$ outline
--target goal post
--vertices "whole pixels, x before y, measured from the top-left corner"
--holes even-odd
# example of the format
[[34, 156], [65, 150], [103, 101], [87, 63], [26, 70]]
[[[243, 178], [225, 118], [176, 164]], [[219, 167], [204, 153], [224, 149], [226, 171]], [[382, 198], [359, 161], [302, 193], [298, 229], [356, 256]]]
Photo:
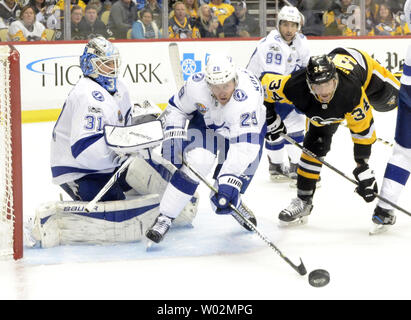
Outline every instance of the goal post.
[[21, 130], [21, 113], [19, 53], [13, 46], [5, 45], [0, 45], [0, 177], [1, 181], [0, 188], [0, 258], [12, 257], [17, 260], [23, 257], [23, 228], [22, 224], [23, 216], [22, 193], [22, 153]]

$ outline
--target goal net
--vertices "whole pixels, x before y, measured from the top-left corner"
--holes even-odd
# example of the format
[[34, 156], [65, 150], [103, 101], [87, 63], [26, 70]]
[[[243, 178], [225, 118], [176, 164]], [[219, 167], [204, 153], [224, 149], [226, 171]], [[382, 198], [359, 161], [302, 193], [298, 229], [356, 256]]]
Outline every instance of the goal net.
[[18, 259], [22, 257], [23, 250], [22, 231], [22, 183], [21, 142], [21, 116], [20, 93], [20, 79], [19, 54], [14, 47], [6, 45], [1, 45], [0, 48], [0, 180], [0, 259], [11, 257]]

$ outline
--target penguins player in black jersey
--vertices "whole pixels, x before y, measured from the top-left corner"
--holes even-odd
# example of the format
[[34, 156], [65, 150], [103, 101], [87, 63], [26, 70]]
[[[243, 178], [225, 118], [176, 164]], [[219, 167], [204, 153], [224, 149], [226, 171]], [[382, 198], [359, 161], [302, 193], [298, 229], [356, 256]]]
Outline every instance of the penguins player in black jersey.
[[[356, 192], [368, 202], [373, 201], [378, 190], [374, 174], [367, 163], [371, 153], [371, 147], [376, 139], [372, 109], [383, 112], [390, 111], [396, 107], [400, 83], [392, 74], [366, 53], [360, 50], [344, 48], [335, 48], [330, 54], [311, 57], [307, 67], [289, 75], [282, 75], [266, 73], [260, 78], [265, 91], [265, 104], [267, 108], [267, 124], [269, 129], [271, 124], [279, 121], [272, 105], [276, 102], [292, 104], [307, 116], [307, 132], [303, 143], [304, 147], [319, 157], [325, 157], [330, 149], [333, 136], [342, 121], [346, 120], [354, 145], [354, 158], [357, 165], [353, 172], [358, 184]], [[314, 158], [302, 153], [297, 172], [297, 196], [286, 209], [282, 210], [279, 215], [280, 222], [284, 225], [307, 222], [307, 218], [313, 208], [313, 198], [323, 163]], [[276, 139], [279, 135], [278, 126], [274, 126], [276, 131], [267, 133], [267, 138]]]

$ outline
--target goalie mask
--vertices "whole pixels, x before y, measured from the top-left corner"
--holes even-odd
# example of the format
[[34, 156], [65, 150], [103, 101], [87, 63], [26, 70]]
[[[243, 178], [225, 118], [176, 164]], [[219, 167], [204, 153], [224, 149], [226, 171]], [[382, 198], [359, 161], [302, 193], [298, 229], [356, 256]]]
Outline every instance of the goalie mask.
[[80, 57], [80, 66], [84, 76], [92, 78], [108, 91], [113, 94], [117, 89], [117, 79], [119, 71], [120, 61], [119, 50], [115, 48], [111, 42], [102, 37], [97, 37], [90, 40], [86, 46], [83, 53]]

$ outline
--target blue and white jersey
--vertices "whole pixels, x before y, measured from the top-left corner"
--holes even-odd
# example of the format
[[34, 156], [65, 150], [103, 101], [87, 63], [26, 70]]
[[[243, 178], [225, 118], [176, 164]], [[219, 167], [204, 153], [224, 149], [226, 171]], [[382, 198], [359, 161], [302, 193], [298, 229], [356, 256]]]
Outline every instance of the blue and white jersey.
[[260, 40], [248, 64], [247, 69], [253, 72], [256, 76], [260, 78], [262, 74], [268, 72], [285, 75], [289, 74], [302, 68], [307, 66], [310, 55], [307, 38], [301, 33], [297, 32], [295, 38], [290, 45], [282, 38], [278, 30], [272, 30], [266, 37]]
[[230, 145], [228, 153], [219, 175], [228, 174], [240, 176], [245, 170], [256, 158], [259, 152], [265, 133], [266, 112], [264, 104], [264, 93], [260, 82], [250, 71], [238, 68], [237, 72], [238, 78], [236, 87], [230, 99], [225, 105], [221, 105], [214, 97], [206, 81], [203, 73], [197, 73], [191, 76], [177, 94], [170, 99], [166, 113], [165, 128], [183, 127], [185, 122], [198, 112], [203, 117], [206, 127], [214, 133], [223, 137], [229, 141]]
[[93, 173], [111, 173], [119, 164], [117, 154], [109, 148], [105, 142], [103, 128], [105, 124], [124, 126], [131, 108], [131, 104], [128, 91], [124, 84], [118, 80], [116, 93], [112, 95], [96, 82], [89, 78], [85, 77], [80, 79], [69, 94], [54, 128], [51, 144], [51, 166], [53, 183], [60, 185], [77, 179], [85, 175]]

